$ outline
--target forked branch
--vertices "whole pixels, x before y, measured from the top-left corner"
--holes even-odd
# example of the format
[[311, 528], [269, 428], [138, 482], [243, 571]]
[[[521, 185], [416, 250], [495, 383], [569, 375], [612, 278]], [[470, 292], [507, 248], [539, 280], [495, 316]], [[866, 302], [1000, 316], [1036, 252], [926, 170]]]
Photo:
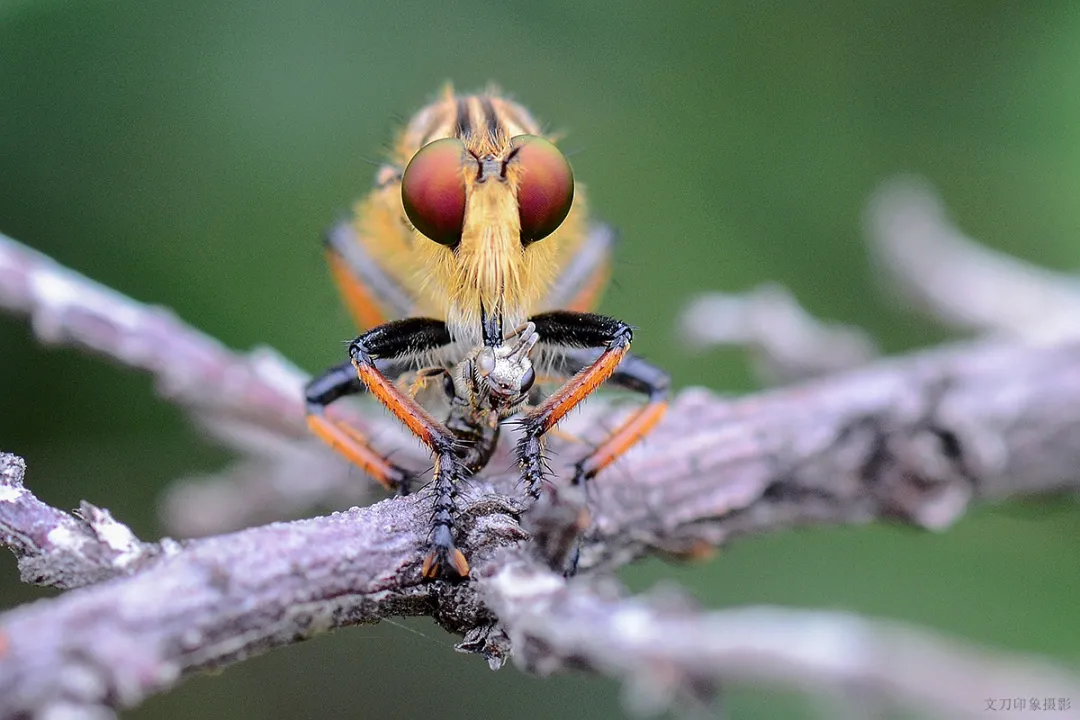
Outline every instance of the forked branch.
[[[471, 583], [421, 584], [419, 569], [427, 539], [429, 504], [423, 493], [333, 515], [182, 542], [143, 543], [104, 511], [85, 504], [77, 518], [38, 502], [24, 485], [22, 460], [0, 454], [0, 536], [19, 556], [24, 579], [75, 591], [0, 615], [0, 718], [67, 710], [70, 717], [108, 717], [191, 674], [335, 628], [397, 615], [430, 615], [496, 666], [511, 654], [518, 663], [540, 672], [583, 666], [630, 682], [643, 706], [676, 696], [701, 700], [722, 680], [737, 679], [846, 692], [948, 715], [975, 717], [1002, 687], [1030, 696], [1079, 695], [1077, 679], [1032, 660], [1002, 658], [913, 630], [844, 615], [756, 608], [708, 613], [672, 596], [624, 597], [597, 573], [649, 553], [696, 557], [736, 537], [810, 523], [851, 524], [887, 519], [939, 530], [957, 519], [973, 501], [1077, 488], [1080, 477], [1080, 336], [1061, 333], [1036, 345], [1011, 340], [970, 343], [885, 361], [805, 384], [730, 401], [701, 390], [684, 390], [655, 434], [591, 486], [591, 522], [581, 539], [580, 575], [569, 583], [547, 565], [570, 546], [580, 518], [579, 499], [562, 487], [523, 521], [515, 511], [516, 475], [506, 470], [475, 479], [465, 493], [464, 547], [474, 567]], [[286, 469], [304, 480], [322, 474], [348, 476], [337, 459], [304, 443], [299, 388], [304, 376], [271, 352], [237, 355], [166, 313], [118, 295], [5, 238], [0, 238], [0, 306], [31, 317], [39, 336], [84, 347], [154, 373], [167, 396], [185, 406], [223, 442], [244, 454], [251, 478]], [[623, 411], [596, 401], [566, 428], [592, 442]], [[427, 460], [401, 430], [384, 419], [366, 418], [367, 425], [418, 465]], [[557, 478], [576, 455], [564, 440], [554, 439], [552, 461]], [[497, 456], [490, 468], [512, 466]]]

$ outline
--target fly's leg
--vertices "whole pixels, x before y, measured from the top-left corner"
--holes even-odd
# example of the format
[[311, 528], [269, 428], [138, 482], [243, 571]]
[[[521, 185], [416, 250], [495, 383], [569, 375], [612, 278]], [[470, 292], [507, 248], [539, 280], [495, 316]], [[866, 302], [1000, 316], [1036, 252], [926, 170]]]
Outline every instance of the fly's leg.
[[539, 315], [531, 319], [535, 326], [543, 344], [571, 348], [601, 350], [594, 360], [578, 372], [538, 406], [526, 414], [521, 421], [524, 434], [517, 446], [517, 454], [522, 475], [528, 493], [534, 500], [540, 496], [545, 471], [542, 449], [542, 439], [545, 433], [582, 402], [604, 382], [613, 375], [627, 352], [632, 339], [632, 329], [627, 323], [611, 318], [595, 314], [558, 311]]
[[455, 546], [454, 531], [454, 521], [457, 510], [456, 503], [459, 484], [464, 480], [465, 472], [462, 462], [451, 447], [448, 451], [436, 451], [434, 459], [434, 475], [433, 479], [434, 507], [432, 515], [431, 550], [423, 562], [422, 573], [424, 578], [432, 579], [442, 576], [450, 576], [451, 572], [462, 578], [467, 577], [469, 573], [469, 566], [464, 554]]
[[[455, 395], [455, 391], [452, 374], [446, 368], [438, 367], [429, 367], [417, 371], [413, 380], [408, 387], [408, 395], [413, 398], [427, 389], [430, 383], [437, 379], [442, 381], [442, 388], [447, 399], [452, 401]], [[383, 373], [389, 375], [391, 373]]]
[[[670, 381], [667, 373], [641, 358], [628, 353], [609, 379], [609, 383], [646, 395], [648, 401], [611, 432], [605, 440], [589, 454], [574, 464], [573, 485], [582, 485], [621, 456], [656, 425], [666, 412]], [[579, 367], [586, 367], [598, 357], [596, 351], [575, 351], [566, 356], [564, 368], [568, 373]], [[568, 555], [563, 574], [569, 577], [577, 573], [581, 547], [579, 538]]]
[[[358, 429], [348, 423], [329, 417], [326, 412], [329, 405], [341, 397], [366, 393], [367, 388], [359, 378], [353, 363], [349, 361], [333, 367], [309, 382], [305, 388], [308, 428], [333, 449], [361, 468], [387, 489], [407, 496], [410, 490], [410, 481], [415, 477], [413, 473], [389, 461], [384, 455], [373, 448], [367, 436]], [[378, 360], [376, 364], [380, 372], [387, 376], [394, 377], [408, 370], [411, 364], [408, 360]]]
[[[670, 381], [667, 373], [644, 360], [627, 353], [633, 332], [626, 324], [606, 317], [558, 311], [533, 318], [545, 344], [560, 346], [565, 351], [560, 364], [552, 370], [573, 377], [525, 418], [525, 434], [517, 448], [524, 481], [533, 500], [539, 497], [544, 472], [541, 439], [568, 412], [579, 404], [605, 380], [647, 396], [649, 401], [624, 421], [592, 452], [575, 464], [574, 485], [581, 485], [617, 459], [654, 427], [666, 411]], [[576, 573], [580, 549], [580, 539], [557, 553], [565, 575], [570, 576]], [[575, 530], [579, 533], [589, 522], [581, 519]]]
[[[360, 430], [345, 422], [331, 418], [326, 413], [327, 407], [339, 398], [366, 392], [367, 388], [360, 380], [351, 361], [333, 367], [309, 382], [305, 389], [308, 428], [333, 449], [366, 472], [388, 490], [408, 495], [413, 474], [388, 460], [385, 456], [373, 449], [369, 440]], [[384, 363], [380, 369], [385, 374], [392, 374], [392, 363]]]
[[[591, 453], [576, 463], [573, 484], [583, 484], [620, 457], [651, 431], [666, 413], [670, 384], [670, 378], [666, 371], [633, 354], [627, 353], [616, 370], [609, 378], [608, 383], [645, 395], [648, 401], [628, 417]], [[589, 366], [597, 356], [596, 352], [576, 351], [569, 354], [566, 358], [564, 366], [569, 373]]]
[[433, 484], [435, 502], [432, 520], [431, 549], [423, 564], [422, 573], [425, 578], [450, 577], [466, 577], [469, 572], [468, 561], [454, 543], [457, 487], [467, 473], [456, 452], [457, 437], [379, 370], [379, 360], [406, 357], [449, 344], [451, 340], [444, 322], [428, 319], [410, 319], [389, 323], [364, 333], [350, 344], [349, 353], [357, 375], [366, 388], [410, 429], [433, 453], [435, 460]]
[[422, 565], [425, 579], [452, 575], [466, 577], [470, 569], [464, 556], [454, 543], [453, 520], [456, 513], [456, 486], [464, 476], [464, 469], [455, 453], [456, 439], [451, 432], [410, 397], [399, 389], [387, 375], [389, 368], [398, 371], [418, 354], [447, 345], [452, 341], [443, 321], [423, 318], [412, 318], [382, 325], [361, 335], [349, 345], [351, 363], [334, 368], [307, 386], [308, 422], [315, 434], [391, 488], [407, 487], [409, 474], [372, 450], [366, 436], [346, 424], [326, 417], [325, 407], [341, 396], [362, 392], [366, 389], [406, 425], [435, 455], [435, 504], [430, 552]]

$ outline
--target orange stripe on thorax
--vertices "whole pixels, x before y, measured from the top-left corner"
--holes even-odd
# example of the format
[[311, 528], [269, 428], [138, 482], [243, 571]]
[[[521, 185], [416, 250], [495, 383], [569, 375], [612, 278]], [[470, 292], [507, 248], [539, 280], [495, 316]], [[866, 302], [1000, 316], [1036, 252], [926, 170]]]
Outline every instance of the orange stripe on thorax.
[[326, 255], [333, 279], [337, 285], [347, 308], [353, 316], [360, 329], [370, 329], [385, 323], [387, 319], [381, 309], [375, 297], [365, 285], [356, 278], [342, 258], [332, 251], [328, 251]]

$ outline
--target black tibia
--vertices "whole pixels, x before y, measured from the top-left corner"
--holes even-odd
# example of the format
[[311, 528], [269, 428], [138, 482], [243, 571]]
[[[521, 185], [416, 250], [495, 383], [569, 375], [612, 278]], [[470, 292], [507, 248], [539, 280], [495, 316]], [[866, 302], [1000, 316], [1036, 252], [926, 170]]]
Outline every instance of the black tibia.
[[[393, 379], [416, 365], [412, 355], [439, 348], [451, 343], [449, 332], [442, 321], [424, 318], [411, 318], [390, 323], [374, 328], [353, 341], [350, 347], [350, 356], [354, 347], [360, 346], [371, 365], [382, 375]], [[342, 397], [366, 392], [367, 388], [358, 375], [353, 363], [349, 361], [333, 367], [309, 381], [305, 388], [306, 407], [310, 414], [322, 414], [327, 406]]]
[[[305, 397], [309, 413], [321, 414], [327, 406], [342, 397], [364, 393], [367, 389], [359, 377], [351, 361], [346, 361], [327, 370], [323, 373], [309, 381], [305, 388]], [[409, 370], [410, 363], [407, 361], [389, 359], [376, 361], [376, 368], [389, 378]]]
[[[395, 377], [407, 371], [415, 365], [412, 355], [444, 346], [450, 343], [449, 333], [443, 321], [421, 318], [413, 318], [385, 324], [369, 331], [353, 341], [349, 351], [360, 343], [370, 364], [381, 374], [389, 378]], [[308, 412], [312, 414], [322, 414], [327, 406], [342, 397], [366, 392], [367, 388], [359, 377], [352, 360], [333, 367], [309, 381], [305, 388], [305, 396]]]
[[443, 321], [427, 318], [408, 318], [387, 323], [363, 333], [350, 344], [349, 354], [355, 361], [373, 365], [378, 369], [378, 359], [399, 359], [444, 347], [452, 342], [448, 328]]
[[543, 345], [569, 349], [590, 349], [594, 351], [594, 358], [539, 406], [525, 415], [520, 423], [524, 433], [516, 448], [522, 475], [528, 494], [534, 499], [539, 497], [547, 469], [543, 456], [542, 436], [571, 409], [581, 402], [606, 378], [602, 363], [611, 361], [626, 352], [632, 339], [632, 329], [628, 324], [613, 318], [596, 314], [565, 311], [555, 311], [533, 317], [530, 321], [534, 323]]
[[625, 335], [627, 345], [632, 337], [632, 329], [627, 323], [604, 315], [566, 311], [554, 311], [538, 315], [530, 319], [535, 325], [541, 339], [541, 344], [569, 348], [588, 348], [602, 351]]

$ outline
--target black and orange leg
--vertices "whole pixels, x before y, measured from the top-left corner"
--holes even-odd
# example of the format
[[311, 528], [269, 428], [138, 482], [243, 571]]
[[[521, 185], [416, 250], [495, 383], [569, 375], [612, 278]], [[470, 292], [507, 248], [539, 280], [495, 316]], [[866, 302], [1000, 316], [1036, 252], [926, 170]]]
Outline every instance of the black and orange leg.
[[[618, 367], [608, 380], [610, 384], [645, 395], [648, 401], [633, 413], [611, 432], [605, 440], [588, 455], [575, 464], [574, 484], [582, 484], [593, 477], [624, 454], [653, 429], [666, 413], [670, 386], [670, 377], [667, 372], [637, 356], [627, 353]], [[587, 351], [573, 351], [565, 357], [563, 367], [567, 373], [578, 371], [595, 361], [597, 353]]]
[[[389, 461], [384, 455], [373, 449], [369, 440], [360, 430], [345, 422], [328, 417], [325, 409], [339, 398], [366, 392], [367, 388], [360, 379], [351, 361], [333, 367], [309, 382], [305, 389], [308, 428], [318, 437], [351, 462], [360, 467], [388, 490], [408, 494], [413, 473]], [[405, 371], [405, 366], [398, 368], [394, 362], [383, 362], [378, 369], [385, 374], [393, 376], [396, 370]]]
[[409, 357], [449, 344], [452, 340], [443, 321], [421, 318], [414, 318], [392, 322], [366, 332], [350, 344], [349, 353], [358, 376], [370, 392], [403, 422], [434, 454], [434, 509], [432, 517], [431, 551], [424, 560], [422, 573], [425, 578], [468, 576], [470, 566], [454, 541], [454, 524], [458, 488], [467, 473], [456, 451], [457, 437], [379, 370], [379, 362], [386, 359]]
[[[541, 444], [543, 435], [606, 381], [616, 375], [628, 351], [632, 338], [632, 328], [624, 322], [601, 315], [563, 311], [541, 314], [532, 319], [543, 344], [584, 351], [593, 350], [593, 356], [565, 384], [522, 419], [524, 434], [517, 447], [518, 459], [527, 490], [533, 498], [539, 497], [544, 476], [544, 464]], [[609, 439], [577, 465], [575, 482], [584, 482], [612, 462], [651, 428], [663, 414], [667, 389], [667, 375], [636, 358], [630, 373], [621, 376], [623, 385], [636, 389], [650, 388], [650, 402], [615, 431]], [[645, 372], [645, 366], [656, 372]]]
[[456, 572], [461, 578], [469, 574], [468, 562], [454, 544], [453, 527], [457, 486], [466, 473], [455, 453], [456, 438], [449, 430], [400, 389], [385, 373], [391, 368], [399, 369], [417, 354], [447, 345], [451, 340], [444, 322], [426, 318], [413, 318], [385, 324], [370, 330], [354, 340], [349, 347], [350, 365], [338, 366], [308, 385], [308, 422], [316, 433], [341, 453], [366, 469], [373, 468], [387, 478], [405, 481], [409, 475], [395, 476], [394, 471], [403, 472], [372, 449], [366, 438], [348, 425], [326, 418], [324, 411], [327, 404], [342, 396], [367, 390], [400, 419], [435, 455], [435, 474], [433, 479], [435, 503], [431, 541], [432, 549], [423, 566], [423, 576], [431, 578]]
[[360, 381], [426, 445], [430, 448], [434, 456], [434, 509], [432, 519], [431, 550], [423, 564], [422, 573], [425, 578], [456, 575], [465, 578], [469, 572], [469, 565], [454, 541], [454, 524], [458, 488], [467, 473], [456, 451], [457, 437], [379, 370], [379, 362], [385, 359], [407, 357], [449, 344], [452, 340], [444, 322], [430, 319], [416, 318], [392, 322], [366, 332], [350, 344], [349, 354]]

